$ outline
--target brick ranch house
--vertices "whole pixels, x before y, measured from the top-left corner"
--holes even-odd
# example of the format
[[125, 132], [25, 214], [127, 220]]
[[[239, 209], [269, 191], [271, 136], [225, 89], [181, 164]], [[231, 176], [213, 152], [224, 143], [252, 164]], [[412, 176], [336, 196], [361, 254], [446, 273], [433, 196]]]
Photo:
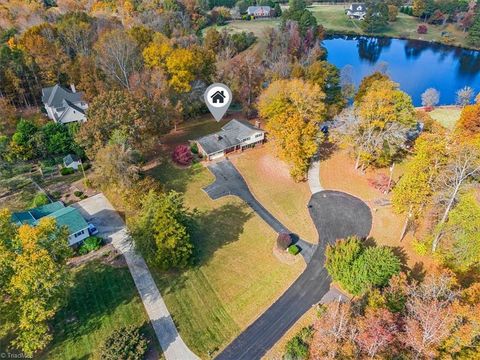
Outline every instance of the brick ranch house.
[[235, 151], [244, 151], [245, 149], [252, 148], [259, 144], [262, 144], [265, 140], [265, 131], [259, 128], [258, 123], [257, 126], [252, 126], [249, 122], [240, 120], [233, 119], [224, 126], [216, 133], [210, 134], [195, 140], [193, 142], [197, 144], [199, 153], [207, 160], [215, 160]]

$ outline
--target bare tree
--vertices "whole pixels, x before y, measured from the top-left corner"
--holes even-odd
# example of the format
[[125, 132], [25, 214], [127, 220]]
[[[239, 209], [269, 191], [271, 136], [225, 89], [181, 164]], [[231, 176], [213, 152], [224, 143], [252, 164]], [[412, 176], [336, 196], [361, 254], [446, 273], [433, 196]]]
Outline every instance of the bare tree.
[[474, 92], [472, 88], [467, 86], [465, 86], [457, 91], [456, 94], [456, 101], [458, 105], [465, 106], [471, 103], [471, 100], [473, 96]]
[[437, 250], [442, 234], [442, 229], [447, 219], [449, 214], [457, 200], [460, 191], [467, 181], [480, 173], [480, 151], [477, 146], [466, 144], [460, 144], [450, 157], [449, 161], [440, 177], [440, 180], [437, 185], [438, 193], [438, 197], [437, 202], [444, 207], [443, 213], [437, 226], [438, 228], [432, 244], [432, 252]]
[[436, 348], [450, 335], [451, 329], [455, 321], [455, 314], [453, 308], [453, 302], [457, 297], [457, 293], [452, 289], [453, 283], [453, 278], [447, 273], [438, 274], [433, 274], [428, 276], [423, 283], [419, 284], [415, 283], [408, 286], [408, 300], [406, 304], [406, 311], [404, 333], [402, 337], [403, 343], [414, 351], [415, 355], [415, 359], [422, 358], [432, 358], [436, 356]]
[[432, 108], [438, 104], [440, 99], [440, 92], [433, 88], [428, 88], [421, 96], [422, 101], [422, 105], [425, 107]]
[[407, 136], [408, 128], [397, 122], [392, 122], [388, 123], [381, 129], [374, 126], [365, 125], [361, 118], [355, 112], [352, 108], [347, 108], [336, 118], [336, 124], [332, 132], [333, 138], [346, 144], [353, 150], [356, 158], [355, 165], [355, 169], [360, 168], [363, 172], [369, 164], [384, 150], [386, 146], [397, 151], [405, 147]]
[[327, 305], [325, 311], [319, 319], [314, 323], [315, 332], [311, 343], [310, 352], [313, 359], [335, 359], [339, 354], [345, 341], [349, 341], [353, 336], [351, 308], [349, 303], [334, 302]]
[[100, 67], [114, 80], [127, 89], [130, 90], [130, 77], [137, 68], [140, 61], [139, 51], [136, 44], [135, 40], [121, 30], [114, 30], [105, 34], [100, 38], [95, 47]]

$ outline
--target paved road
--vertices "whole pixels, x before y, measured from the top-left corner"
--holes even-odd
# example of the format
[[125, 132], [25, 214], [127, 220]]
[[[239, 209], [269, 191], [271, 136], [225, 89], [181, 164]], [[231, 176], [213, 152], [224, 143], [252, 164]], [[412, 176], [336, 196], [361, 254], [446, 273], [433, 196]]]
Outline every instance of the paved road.
[[[215, 359], [222, 360], [251, 360], [260, 359], [307, 310], [319, 302], [329, 290], [331, 281], [324, 266], [324, 254], [327, 243], [333, 243], [336, 239], [354, 235], [364, 237], [368, 236], [371, 228], [372, 219], [370, 210], [366, 204], [357, 198], [341, 192], [333, 191], [321, 191], [313, 194], [308, 205], [310, 214], [321, 237], [319, 244], [316, 248], [305, 270], [284, 294], [268, 309], [219, 354]], [[214, 199], [230, 194], [239, 196], [244, 200], [273, 228], [277, 231], [285, 228], [254, 199], [240, 174], [230, 162], [223, 161], [209, 167], [217, 181], [205, 189]]]
[[124, 256], [150, 320], [162, 349], [167, 360], [197, 360], [198, 358], [186, 345], [180, 336], [149, 270], [142, 256], [135, 251], [131, 240], [127, 232], [124, 222], [103, 194], [99, 194], [73, 205], [78, 208], [87, 221], [94, 223], [100, 233], [100, 235], [112, 243], [114, 247], [120, 251]]

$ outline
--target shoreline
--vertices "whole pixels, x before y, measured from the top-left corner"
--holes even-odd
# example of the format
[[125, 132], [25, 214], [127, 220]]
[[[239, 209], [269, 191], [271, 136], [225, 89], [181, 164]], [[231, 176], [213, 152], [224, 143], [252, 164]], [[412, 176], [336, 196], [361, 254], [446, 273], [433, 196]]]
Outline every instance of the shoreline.
[[351, 36], [377, 38], [387, 38], [401, 40], [413, 41], [426, 43], [431, 44], [435, 44], [447, 47], [456, 48], [472, 51], [480, 52], [480, 48], [470, 47], [465, 45], [457, 44], [448, 44], [443, 42], [432, 40], [419, 39], [408, 37], [398, 36], [379, 33], [380, 34], [367, 34], [353, 31], [337, 30], [333, 30], [325, 29], [325, 39], [333, 38], [341, 36]]

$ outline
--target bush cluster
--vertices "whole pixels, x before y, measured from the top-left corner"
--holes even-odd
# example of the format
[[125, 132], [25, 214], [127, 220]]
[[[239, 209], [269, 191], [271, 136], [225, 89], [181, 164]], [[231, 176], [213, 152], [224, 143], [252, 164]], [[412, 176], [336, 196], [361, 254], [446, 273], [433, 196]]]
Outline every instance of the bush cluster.
[[60, 171], [61, 175], [64, 176], [69, 175], [74, 173], [74, 169], [73, 168], [63, 167]]
[[127, 326], [114, 331], [112, 333], [104, 342], [101, 352], [101, 359], [106, 360], [139, 360], [143, 359], [148, 347], [148, 343], [144, 336], [140, 332], [140, 328], [132, 326]]
[[302, 328], [292, 339], [290, 339], [287, 343], [285, 347], [285, 352], [282, 360], [299, 360], [308, 359], [310, 342], [313, 336], [313, 328], [310, 326]]
[[353, 295], [359, 295], [365, 293], [369, 288], [385, 286], [393, 275], [399, 273], [401, 266], [400, 260], [389, 247], [367, 247], [356, 237], [351, 237], [344, 240], [340, 240], [334, 245], [328, 245], [326, 252], [326, 267], [329, 273], [334, 280], [341, 284], [342, 287]]
[[84, 255], [92, 251], [98, 250], [101, 247], [102, 243], [102, 238], [94, 236], [88, 237], [90, 238], [85, 239], [82, 245], [79, 250], [79, 255]]

